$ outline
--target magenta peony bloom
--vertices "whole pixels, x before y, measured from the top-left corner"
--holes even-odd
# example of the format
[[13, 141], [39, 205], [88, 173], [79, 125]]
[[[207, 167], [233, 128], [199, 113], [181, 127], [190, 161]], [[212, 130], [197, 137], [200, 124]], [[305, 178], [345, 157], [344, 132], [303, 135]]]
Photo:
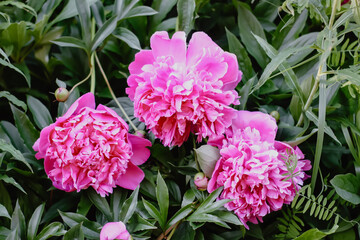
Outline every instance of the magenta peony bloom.
[[143, 50], [136, 54], [135, 59], [129, 66], [130, 75], [127, 81], [129, 86], [126, 91], [130, 99], [134, 101], [135, 116], [145, 123], [148, 129], [152, 131], [157, 138], [161, 139], [165, 146], [179, 146], [186, 141], [191, 131], [197, 135], [197, 140], [201, 141], [203, 137], [221, 135], [231, 124], [232, 120], [235, 116], [235, 110], [228, 106], [234, 104], [239, 104], [238, 93], [234, 90], [241, 79], [242, 74], [238, 69], [238, 63], [235, 55], [224, 51], [212, 41], [210, 37], [201, 31], [193, 34], [187, 48], [185, 32], [176, 32], [170, 40], [167, 32], [156, 32], [151, 38], [151, 50]]
[[124, 223], [122, 222], [109, 222], [104, 225], [100, 233], [100, 240], [112, 240], [116, 239], [125, 240], [130, 240], [131, 238], [130, 234], [129, 233], [126, 229], [126, 227]]
[[140, 183], [144, 177], [144, 173], [137, 165], [143, 164], [147, 160], [150, 155], [150, 151], [146, 147], [151, 145], [150, 141], [128, 133], [128, 126], [125, 121], [121, 118], [111, 109], [100, 104], [95, 110], [95, 101], [93, 93], [87, 93], [74, 102], [64, 116], [57, 118], [56, 122], [45, 128], [41, 131], [40, 137], [34, 144], [33, 149], [38, 152], [35, 156], [38, 159], [44, 158], [44, 169], [56, 188], [69, 192], [77, 190], [78, 192], [91, 186], [102, 196], [112, 193], [113, 189], [117, 185], [129, 189], [135, 189]]
[[[247, 221], [254, 223], [261, 221], [264, 216], [272, 211], [276, 211], [282, 208], [283, 204], [289, 204], [294, 198], [297, 190], [301, 188], [303, 181], [307, 176], [304, 171], [311, 169], [310, 160], [302, 160], [304, 157], [299, 148], [294, 149], [290, 146], [284, 143], [275, 141], [275, 137], [277, 129], [275, 120], [269, 115], [259, 112], [238, 111], [237, 117], [233, 122], [232, 128], [227, 131], [227, 138], [213, 139], [207, 143], [219, 146], [221, 141], [220, 153], [221, 157], [217, 162], [211, 179], [208, 185], [208, 191], [211, 192], [222, 186], [225, 188], [218, 199], [235, 199], [224, 206], [228, 209], [235, 212], [243, 224], [248, 228]], [[289, 176], [286, 165], [286, 161], [295, 169], [293, 178], [285, 179]]]

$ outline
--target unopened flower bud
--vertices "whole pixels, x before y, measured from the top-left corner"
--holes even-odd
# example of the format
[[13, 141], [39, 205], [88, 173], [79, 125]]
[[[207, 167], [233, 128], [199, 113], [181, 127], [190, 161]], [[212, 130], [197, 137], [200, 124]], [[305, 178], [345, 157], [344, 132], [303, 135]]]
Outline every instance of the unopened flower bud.
[[280, 115], [278, 111], [273, 111], [269, 114], [276, 120], [277, 123], [279, 121], [280, 117]]
[[57, 101], [61, 102], [65, 102], [68, 99], [69, 95], [69, 91], [65, 88], [59, 87], [61, 88], [56, 89], [55, 93], [55, 97]]
[[137, 130], [135, 133], [136, 136], [143, 138], [145, 138], [146, 132], [142, 130]]
[[204, 173], [200, 172], [198, 173], [194, 176], [194, 184], [196, 185], [197, 189], [201, 191], [205, 191], [207, 189], [208, 181], [208, 180]]

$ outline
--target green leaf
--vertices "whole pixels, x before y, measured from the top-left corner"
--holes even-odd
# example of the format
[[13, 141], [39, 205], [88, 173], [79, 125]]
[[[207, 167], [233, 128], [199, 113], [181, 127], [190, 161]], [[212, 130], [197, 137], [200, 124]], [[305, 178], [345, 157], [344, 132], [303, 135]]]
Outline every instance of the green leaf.
[[37, 17], [37, 14], [35, 10], [30, 6], [21, 2], [15, 1], [2, 1], [1, 3], [0, 1], [0, 6], [12, 5], [13, 6], [23, 10], [27, 12], [36, 17]]
[[20, 135], [18, 129], [11, 123], [6, 121], [2, 121], [1, 120], [0, 125], [3, 130], [7, 135], [10, 139], [12, 145], [17, 149], [23, 153], [30, 153], [30, 151], [25, 145], [23, 140]]
[[36, 236], [35, 240], [44, 240], [48, 239], [53, 236], [61, 236], [65, 233], [63, 224], [59, 222], [53, 222], [47, 226]]
[[7, 98], [9, 102], [10, 101], [13, 104], [24, 109], [24, 111], [27, 111], [27, 107], [25, 103], [17, 98], [13, 95], [11, 94], [7, 91], [0, 91], [0, 98], [3, 97]]
[[131, 219], [131, 221], [135, 224], [128, 224], [127, 227], [130, 232], [135, 232], [140, 231], [153, 229], [157, 229], [157, 227], [152, 223], [143, 218], [138, 214], [134, 214], [134, 215]]
[[360, 184], [358, 178], [354, 175], [350, 173], [346, 174], [340, 174], [335, 176], [330, 182], [332, 184], [336, 191], [338, 195], [347, 201], [350, 202], [355, 205], [360, 204]]
[[125, 201], [121, 208], [121, 211], [119, 215], [119, 220], [126, 224], [128, 221], [132, 216], [136, 209], [138, 200], [139, 187], [137, 187], [132, 193], [129, 198]]
[[157, 177], [156, 195], [158, 203], [160, 209], [160, 213], [161, 217], [160, 225], [162, 229], [165, 229], [165, 224], [167, 220], [168, 211], [169, 205], [169, 194], [167, 186], [165, 182], [160, 173], [159, 171]]
[[41, 218], [43, 214], [45, 206], [45, 203], [43, 203], [36, 208], [29, 221], [27, 231], [27, 238], [28, 240], [32, 240], [35, 239], [36, 234], [39, 226], [40, 224]]
[[31, 172], [33, 172], [33, 171], [30, 165], [25, 159], [21, 152], [15, 148], [14, 147], [14, 146], [6, 142], [5, 140], [1, 139], [0, 140], [0, 150], [8, 152], [14, 157], [14, 159], [23, 163], [28, 167]]
[[9, 219], [11, 219], [11, 218], [6, 208], [1, 203], [0, 205], [0, 217], [5, 217]]
[[50, 41], [53, 43], [61, 47], [70, 47], [79, 48], [84, 50], [87, 51], [87, 49], [85, 43], [81, 40], [77, 38], [68, 36], [64, 36], [64, 37], [57, 38], [56, 40]]
[[255, 58], [259, 65], [263, 68], [266, 66], [268, 60], [265, 53], [259, 44], [254, 37], [253, 33], [263, 39], [267, 39], [266, 38], [264, 31], [261, 25], [258, 20], [246, 6], [245, 4], [238, 2], [236, 4], [238, 15], [238, 25], [241, 39], [245, 46], [248, 52]]
[[77, 212], [75, 213], [81, 214], [85, 216], [86, 216], [90, 209], [93, 205], [91, 201], [88, 197], [87, 194], [82, 194], [79, 202], [77, 208]]
[[[340, 145], [341, 145], [340, 141], [339, 141], [334, 133], [330, 127], [325, 122], [324, 126], [324, 130], [327, 135], [328, 135]], [[311, 109], [310, 109], [305, 112], [305, 113], [309, 120], [310, 120], [315, 123], [315, 125], [319, 127], [319, 121], [317, 116], [313, 113]]]
[[17, 231], [20, 237], [22, 237], [19, 239], [24, 239], [25, 237], [26, 225], [25, 218], [20, 208], [19, 202], [17, 199], [15, 208], [11, 218], [11, 228], [9, 229], [13, 230], [17, 229]]
[[117, 38], [123, 41], [130, 47], [137, 50], [141, 50], [141, 47], [140, 42], [136, 35], [128, 29], [121, 27], [120, 28], [119, 27], [114, 35]]
[[189, 189], [185, 192], [181, 205], [182, 208], [189, 204], [193, 202], [195, 198], [195, 194], [193, 189]]
[[[9, 62], [4, 60], [0, 58], [0, 64], [10, 68], [21, 74], [25, 79], [27, 82], [28, 84], [28, 80], [26, 75], [18, 68]], [[26, 111], [25, 108], [24, 110]]]
[[157, 14], [157, 12], [153, 9], [151, 7], [145, 6], [138, 6], [133, 8], [123, 17], [126, 18], [131, 18], [141, 16], [149, 16]]
[[225, 27], [227, 39], [229, 46], [229, 50], [230, 52], [235, 54], [237, 58], [240, 70], [243, 72], [244, 76], [246, 79], [250, 79], [254, 74], [251, 61], [244, 47], [235, 35], [226, 28]]
[[32, 149], [32, 147], [35, 142], [39, 137], [39, 133], [35, 128], [25, 113], [20, 110], [14, 106], [10, 105], [12, 111], [16, 126], [19, 131], [20, 135], [24, 141], [25, 145], [30, 149]]
[[42, 102], [35, 98], [29, 95], [27, 95], [27, 103], [32, 114], [34, 120], [37, 126], [41, 129], [42, 129], [48, 126], [52, 123], [53, 123], [51, 115], [47, 108]]
[[115, 221], [119, 221], [119, 216], [121, 209], [122, 206], [125, 201], [127, 191], [125, 189], [117, 188], [116, 188], [111, 196], [110, 203], [110, 207], [112, 210], [113, 216], [113, 220]]
[[89, 189], [88, 194], [88, 196], [91, 201], [96, 207], [99, 210], [103, 213], [108, 221], [112, 221], [112, 216], [108, 202], [107, 202], [105, 197], [101, 197], [95, 190], [91, 189]]
[[26, 61], [21, 61], [23, 62], [17, 63], [14, 64], [16, 68], [17, 67], [25, 76], [25, 79], [29, 88], [31, 88], [31, 78], [30, 71], [28, 67], [25, 62]]
[[[51, 23], [51, 25], [64, 20], [67, 19], [71, 18], [79, 14], [76, 6], [76, 1], [78, 0], [69, 0], [66, 5], [63, 9], [56, 17]], [[90, 6], [96, 2], [98, 0], [87, 0], [89, 6]]]
[[160, 24], [160, 23], [166, 16], [175, 5], [177, 1], [178, 0], [169, 0], [165, 1], [161, 0], [154, 0], [152, 3], [151, 7], [156, 11], [159, 12], [151, 18], [151, 27], [152, 29], [156, 26]]
[[115, 29], [117, 25], [117, 21], [118, 21], [116, 14], [115, 16], [113, 16], [104, 23], [101, 27], [96, 33], [90, 47], [91, 51], [94, 51], [106, 38], [112, 34]]
[[216, 147], [209, 145], [203, 145], [198, 148], [199, 149], [194, 149], [195, 153], [197, 157], [197, 160], [200, 166], [202, 171], [204, 172], [207, 177], [211, 178], [213, 172], [217, 161], [220, 159], [220, 150]]
[[193, 240], [195, 239], [195, 235], [196, 233], [192, 226], [187, 222], [182, 222], [177, 229], [174, 234], [172, 238], [172, 239], [179, 240]]
[[6, 175], [0, 175], [0, 180], [4, 180], [3, 181], [14, 186], [24, 193], [27, 194], [20, 184], [15, 181], [15, 179]]
[[293, 240], [309, 240], [309, 239], [313, 240], [317, 240], [322, 239], [328, 235], [333, 234], [339, 226], [336, 223], [329, 231], [325, 232], [318, 230], [320, 229], [315, 228], [308, 230], [300, 235]]
[[192, 203], [191, 203], [183, 207], [172, 216], [168, 222], [165, 228], [166, 229], [173, 225], [179, 221], [183, 220], [184, 219], [194, 210], [193, 207], [194, 207]]
[[265, 51], [268, 56], [273, 60], [269, 63], [266, 67], [258, 82], [251, 91], [253, 92], [261, 87], [266, 81], [270, 76], [272, 72], [278, 68], [283, 73], [285, 80], [287, 84], [291, 89], [295, 91], [296, 94], [300, 99], [303, 106], [305, 102], [304, 95], [298, 82], [296, 75], [286, 62], [286, 58], [292, 54], [297, 51], [301, 51], [310, 47], [308, 46], [295, 49], [288, 49], [283, 51], [279, 53], [268, 43], [262, 38], [254, 34], [256, 40]]
[[178, 15], [176, 25], [176, 30], [179, 31], [183, 31], [187, 34], [192, 30], [194, 25], [195, 7], [196, 7], [195, 0], [178, 0], [177, 5], [177, 13]]
[[160, 225], [164, 225], [166, 223], [162, 222], [161, 223], [162, 216], [160, 214], [159, 210], [152, 204], [144, 199], [142, 199], [143, 203], [144, 206], [147, 211], [155, 220], [159, 222]]
[[75, 1], [77, 10], [79, 15], [81, 25], [82, 33], [82, 38], [85, 43], [85, 44], [88, 48], [91, 41], [91, 23], [90, 14], [91, 16], [90, 10], [90, 6], [88, 0], [77, 0]]
[[82, 222], [74, 226], [69, 230], [67, 232], [64, 236], [63, 240], [84, 240], [84, 234], [82, 230]]
[[99, 223], [90, 221], [84, 216], [80, 214], [73, 213], [67, 212], [67, 213], [59, 211], [60, 215], [63, 220], [69, 227], [73, 227], [78, 224], [82, 222], [83, 222], [82, 230], [86, 238], [95, 239], [99, 239], [99, 230], [102, 226]]
[[119, 20], [123, 19], [134, 6], [140, 0], [131, 0], [130, 3], [126, 4], [127, 1], [123, 0], [116, 0], [114, 4], [114, 8], [113, 13], [114, 11], [114, 15], [118, 16], [118, 20]]

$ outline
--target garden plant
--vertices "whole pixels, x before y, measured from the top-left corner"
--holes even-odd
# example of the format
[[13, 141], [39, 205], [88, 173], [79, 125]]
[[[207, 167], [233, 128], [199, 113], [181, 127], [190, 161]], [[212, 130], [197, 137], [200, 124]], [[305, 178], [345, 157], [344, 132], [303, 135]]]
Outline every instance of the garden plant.
[[88, 239], [110, 240], [115, 239], [199, 240], [246, 239], [357, 240], [360, 236], [360, 0], [48, 0], [2, 0], [0, 7], [0, 240]]

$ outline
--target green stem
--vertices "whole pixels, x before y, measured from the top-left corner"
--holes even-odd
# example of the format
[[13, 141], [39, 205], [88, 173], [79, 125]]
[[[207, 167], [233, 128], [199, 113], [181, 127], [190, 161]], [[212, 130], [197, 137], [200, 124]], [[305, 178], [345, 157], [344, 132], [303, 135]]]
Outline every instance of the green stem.
[[137, 131], [138, 130], [136, 126], [133, 123], [118, 100], [117, 99], [113, 91], [105, 73], [99, 60], [96, 53], [94, 53], [95, 59], [101, 73], [106, 83], [111, 95], [113, 99], [116, 103], [127, 120], [134, 130], [135, 131]]
[[90, 76], [92, 76], [93, 69], [91, 66], [89, 74], [82, 80], [73, 86], [69, 92], [69, 96], [73, 91], [74, 89], [89, 79]]
[[[93, 69], [91, 77], [90, 88], [90, 92], [94, 94], [95, 94], [96, 77], [95, 72], [95, 66], [94, 68], [95, 63], [94, 58], [95, 52], [93, 52], [90, 57], [90, 68]], [[91, 39], [93, 39], [95, 35], [95, 20], [96, 19], [92, 18], [91, 33]]]

